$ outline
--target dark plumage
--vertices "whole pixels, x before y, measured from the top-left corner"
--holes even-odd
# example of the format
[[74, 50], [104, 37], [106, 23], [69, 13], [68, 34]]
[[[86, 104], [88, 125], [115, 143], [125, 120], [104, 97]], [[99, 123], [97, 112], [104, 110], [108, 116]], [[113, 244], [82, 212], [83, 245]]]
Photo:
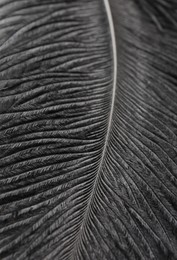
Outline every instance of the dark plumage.
[[177, 98], [177, 0], [110, 0], [110, 8], [107, 0], [49, 0], [1, 0], [0, 5], [0, 259], [17, 260], [139, 260], [177, 260]]

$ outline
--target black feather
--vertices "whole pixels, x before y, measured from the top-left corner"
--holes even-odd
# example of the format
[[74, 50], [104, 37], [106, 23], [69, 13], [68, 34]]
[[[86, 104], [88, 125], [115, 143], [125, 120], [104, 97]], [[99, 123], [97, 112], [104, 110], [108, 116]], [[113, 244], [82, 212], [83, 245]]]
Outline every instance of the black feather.
[[19, 260], [33, 259], [70, 260], [153, 260], [177, 260], [177, 100], [177, 2], [173, 0], [110, 0], [110, 8], [107, 0], [75, 0], [71, 1], [43, 0], [1, 0], [0, 5], [0, 225], [0, 259]]

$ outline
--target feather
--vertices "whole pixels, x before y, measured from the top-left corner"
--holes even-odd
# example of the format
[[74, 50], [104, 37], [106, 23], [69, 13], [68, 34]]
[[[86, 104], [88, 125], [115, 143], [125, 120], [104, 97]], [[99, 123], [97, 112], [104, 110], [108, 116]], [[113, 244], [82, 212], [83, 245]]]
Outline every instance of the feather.
[[0, 259], [13, 260], [37, 259], [42, 260], [139, 260], [177, 260], [177, 112], [177, 59], [176, 54], [177, 26], [176, 5], [175, 0], [156, 0], [151, 3], [147, 0], [81, 0], [70, 1], [44, 0], [21, 1], [2, 0], [0, 4], [0, 223]]

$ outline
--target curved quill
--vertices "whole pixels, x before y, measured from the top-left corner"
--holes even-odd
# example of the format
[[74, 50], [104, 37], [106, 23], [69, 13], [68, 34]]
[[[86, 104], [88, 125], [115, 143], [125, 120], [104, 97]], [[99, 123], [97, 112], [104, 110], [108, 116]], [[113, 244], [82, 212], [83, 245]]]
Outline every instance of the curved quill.
[[111, 11], [110, 8], [108, 0], [104, 0], [105, 7], [108, 19], [111, 37], [112, 46], [113, 68], [113, 82], [112, 95], [109, 114], [107, 130], [106, 134], [102, 153], [101, 158], [99, 164], [98, 171], [95, 175], [95, 179], [93, 183], [93, 187], [91, 187], [90, 195], [87, 204], [81, 224], [81, 226], [78, 232], [76, 240], [74, 243], [73, 248], [71, 251], [70, 256], [71, 259], [77, 259], [78, 251], [80, 250], [81, 244], [84, 242], [81, 240], [87, 239], [86, 236], [88, 222], [91, 220], [92, 210], [92, 205], [94, 202], [99, 184], [99, 178], [101, 178], [102, 168], [104, 164], [106, 154], [107, 150], [108, 142], [110, 135], [112, 124], [112, 120], [115, 102], [116, 89], [117, 83], [117, 59], [116, 44], [114, 28]]

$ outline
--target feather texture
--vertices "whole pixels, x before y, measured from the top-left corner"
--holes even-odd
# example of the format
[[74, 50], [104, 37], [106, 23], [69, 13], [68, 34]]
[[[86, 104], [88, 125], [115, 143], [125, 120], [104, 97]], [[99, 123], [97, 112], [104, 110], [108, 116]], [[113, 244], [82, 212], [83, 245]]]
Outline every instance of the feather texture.
[[177, 260], [177, 102], [177, 67], [176, 46], [177, 34], [176, 17], [177, 3], [173, 0], [156, 0], [151, 3], [145, 0], [93, 0], [58, 1], [54, 0], [26, 0], [22, 1], [2, 0], [0, 4], [0, 223], [0, 259], [19, 260], [33, 259], [72, 260], [150, 260]]

